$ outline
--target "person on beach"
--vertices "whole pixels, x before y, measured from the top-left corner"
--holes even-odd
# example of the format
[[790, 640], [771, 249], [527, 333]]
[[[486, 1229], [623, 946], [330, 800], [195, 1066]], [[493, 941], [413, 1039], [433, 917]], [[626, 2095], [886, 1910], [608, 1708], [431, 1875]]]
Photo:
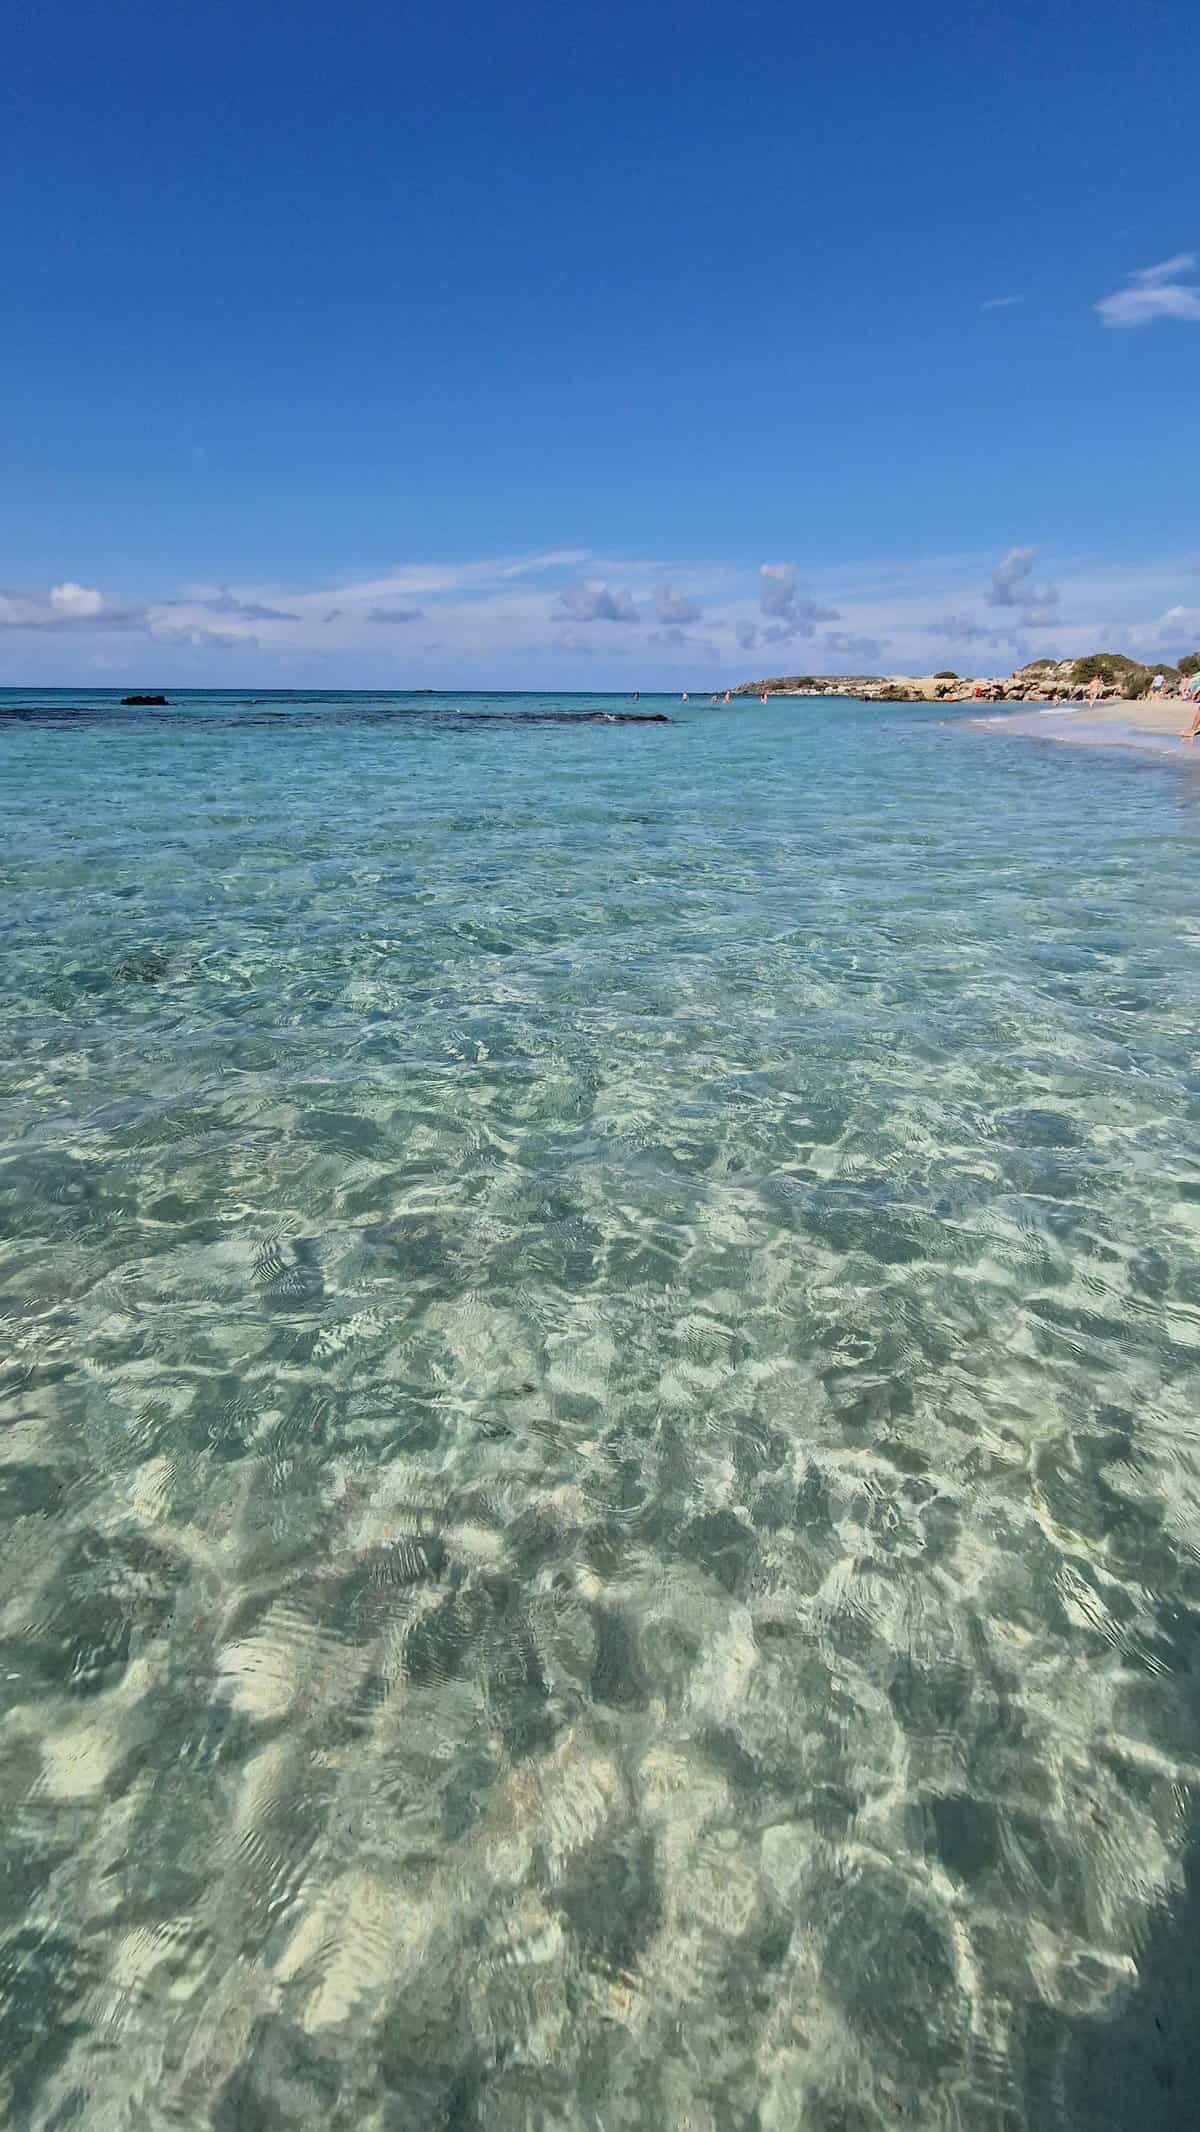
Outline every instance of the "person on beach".
[[1158, 671], [1154, 676], [1151, 684], [1150, 693], [1155, 702], [1161, 702], [1164, 694], [1165, 682], [1162, 672]]
[[1094, 674], [1089, 684], [1087, 694], [1088, 704], [1094, 707], [1100, 697], [1102, 686], [1100, 675]]
[[1195, 740], [1200, 729], [1200, 680], [1192, 684], [1191, 699], [1194, 707], [1191, 724], [1183, 738], [1190, 744], [1194, 744]]

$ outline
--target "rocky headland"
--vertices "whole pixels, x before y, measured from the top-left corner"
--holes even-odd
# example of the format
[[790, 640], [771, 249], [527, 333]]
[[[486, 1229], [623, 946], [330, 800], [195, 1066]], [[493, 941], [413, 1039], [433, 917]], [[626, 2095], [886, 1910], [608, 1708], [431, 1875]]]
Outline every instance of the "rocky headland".
[[1137, 702], [1149, 692], [1155, 673], [1163, 674], [1165, 695], [1179, 695], [1184, 678], [1200, 671], [1200, 653], [1194, 653], [1175, 666], [1164, 664], [1146, 665], [1121, 654], [1102, 652], [1071, 660], [1040, 659], [1024, 665], [1009, 676], [961, 676], [948, 670], [927, 676], [889, 675], [779, 676], [741, 683], [731, 692], [736, 696], [777, 695], [805, 697], [830, 696], [884, 702], [939, 701], [951, 704], [982, 701], [1080, 702], [1096, 678], [1100, 684], [1098, 701]]

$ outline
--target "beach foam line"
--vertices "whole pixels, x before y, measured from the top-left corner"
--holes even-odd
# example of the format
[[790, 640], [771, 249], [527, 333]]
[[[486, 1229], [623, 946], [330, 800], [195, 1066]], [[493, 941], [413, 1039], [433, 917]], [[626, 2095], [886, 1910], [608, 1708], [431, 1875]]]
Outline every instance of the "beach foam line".
[[1047, 740], [1066, 745], [1080, 745], [1148, 753], [1186, 762], [1195, 758], [1194, 751], [1183, 746], [1181, 734], [1154, 732], [1138, 726], [1111, 721], [1102, 723], [1084, 720], [1064, 725], [1057, 709], [1053, 712], [1039, 711], [1007, 717], [975, 717], [960, 722], [978, 729], [1001, 730], [1018, 738]]

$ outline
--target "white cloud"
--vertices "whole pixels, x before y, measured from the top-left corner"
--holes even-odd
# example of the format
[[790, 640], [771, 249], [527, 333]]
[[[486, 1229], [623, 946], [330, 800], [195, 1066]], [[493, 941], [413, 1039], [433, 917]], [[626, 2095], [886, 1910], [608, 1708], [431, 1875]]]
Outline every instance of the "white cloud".
[[959, 644], [978, 643], [994, 644], [1007, 641], [1006, 632], [978, 623], [968, 615], [951, 613], [931, 621], [927, 625], [930, 634]]
[[20, 628], [36, 626], [40, 613], [35, 601], [20, 593], [1, 593], [0, 598], [0, 628]]
[[798, 589], [793, 565], [783, 562], [760, 565], [760, 609], [763, 615], [772, 618], [771, 626], [763, 631], [764, 641], [783, 642], [793, 635], [812, 636], [816, 624], [841, 619], [838, 609], [824, 606]]
[[[882, 658], [884, 648], [880, 638], [871, 635], [849, 632], [826, 632], [818, 641], [816, 648], [822, 657], [837, 661], [877, 662]], [[835, 666], [832, 670], [841, 670]]]
[[638, 619], [636, 606], [629, 592], [612, 588], [601, 579], [583, 579], [565, 588], [561, 596], [561, 612], [575, 622], [600, 621], [630, 623]]
[[[1136, 565], [1077, 564], [1053, 588], [1038, 585], [1031, 546], [995, 559], [972, 553], [815, 568], [802, 588], [790, 563], [761, 566], [673, 557], [582, 557], [574, 550], [469, 562], [411, 562], [359, 575], [327, 576], [303, 591], [279, 581], [190, 585], [164, 595], [102, 599], [98, 613], [65, 612], [49, 589], [0, 591], [0, 683], [83, 681], [99, 657], [110, 657], [113, 677], [131, 686], [176, 684], [365, 686], [710, 687], [782, 670], [926, 673], [945, 665], [1003, 673], [1038, 653], [1068, 656], [1106, 646], [1174, 658], [1197, 643], [1195, 554]], [[380, 626], [378, 614], [412, 619]]]
[[993, 569], [991, 588], [986, 596], [991, 606], [1047, 609], [1056, 604], [1058, 596], [1057, 589], [1050, 585], [1035, 587], [1032, 582], [1033, 564], [1036, 550], [1024, 547], [1012, 547]]
[[773, 564], [763, 563], [760, 567], [760, 608], [765, 615], [790, 618], [796, 598], [795, 572], [791, 565], [784, 563]]
[[1135, 654], [1139, 653], [1148, 659], [1159, 655], [1170, 662], [1200, 648], [1200, 609], [1177, 604], [1170, 607], [1154, 621], [1134, 627], [1129, 633], [1128, 643]]
[[985, 311], [992, 311], [1001, 310], [1016, 306], [1023, 302], [1023, 296], [1016, 294], [1009, 294], [985, 300], [980, 307]]
[[679, 648], [687, 646], [696, 648], [717, 657], [711, 639], [705, 638], [678, 624], [671, 624], [662, 628], [652, 629], [647, 632], [645, 641], [649, 644], [668, 646]]
[[1100, 300], [1094, 307], [1104, 324], [1111, 328], [1132, 328], [1147, 325], [1161, 319], [1173, 319], [1200, 323], [1200, 287], [1193, 278], [1197, 267], [1196, 254], [1180, 253], [1153, 266], [1136, 271], [1129, 276], [1127, 286]]
[[104, 605], [101, 594], [97, 589], [85, 587], [72, 581], [66, 581], [51, 588], [49, 597], [50, 605], [55, 614], [67, 619], [92, 619], [100, 614]]
[[89, 630], [118, 631], [134, 629], [144, 624], [145, 610], [140, 607], [107, 603], [98, 590], [65, 580], [47, 592], [31, 593], [12, 592], [0, 594], [0, 629], [72, 635]]
[[655, 612], [660, 623], [673, 625], [689, 623], [698, 619], [701, 610], [698, 604], [681, 592], [677, 592], [670, 582], [663, 582], [656, 586], [654, 594]]
[[988, 596], [990, 604], [1000, 606], [1019, 605], [1032, 571], [1034, 550], [1026, 548], [1014, 547], [1008, 551], [992, 571], [992, 586]]
[[424, 611], [420, 608], [406, 608], [373, 606], [366, 611], [366, 618], [370, 623], [395, 625], [408, 624], [424, 618]]
[[299, 617], [295, 610], [269, 606], [259, 602], [243, 600], [223, 588], [219, 593], [204, 599], [201, 603], [214, 613], [235, 616], [243, 620], [258, 621], [297, 621]]
[[1183, 251], [1156, 265], [1136, 271], [1130, 276], [1131, 280], [1146, 285], [1170, 284], [1181, 274], [1193, 270], [1197, 263], [1195, 253]]

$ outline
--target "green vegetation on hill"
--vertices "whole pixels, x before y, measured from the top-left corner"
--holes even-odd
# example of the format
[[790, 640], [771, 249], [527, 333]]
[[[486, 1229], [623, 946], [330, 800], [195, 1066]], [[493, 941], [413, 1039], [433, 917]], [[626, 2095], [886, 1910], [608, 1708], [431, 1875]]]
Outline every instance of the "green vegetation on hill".
[[1035, 685], [1053, 675], [1059, 687], [1065, 682], [1072, 690], [1083, 691], [1096, 678], [1104, 688], [1117, 690], [1124, 700], [1138, 700], [1149, 692], [1155, 673], [1162, 673], [1168, 693], [1174, 692], [1182, 675], [1200, 667], [1200, 655], [1196, 655], [1197, 665], [1185, 660], [1177, 667], [1161, 662], [1147, 665], [1120, 653], [1101, 651], [1067, 663], [1045, 659], [1032, 662], [1019, 670], [1019, 677]]
[[1104, 685], [1119, 687], [1124, 697], [1136, 697], [1144, 694], [1149, 687], [1155, 670], [1124, 655], [1107, 652], [1100, 652], [1075, 661], [1073, 668], [1073, 678], [1077, 685], [1085, 686], [1097, 676]]

